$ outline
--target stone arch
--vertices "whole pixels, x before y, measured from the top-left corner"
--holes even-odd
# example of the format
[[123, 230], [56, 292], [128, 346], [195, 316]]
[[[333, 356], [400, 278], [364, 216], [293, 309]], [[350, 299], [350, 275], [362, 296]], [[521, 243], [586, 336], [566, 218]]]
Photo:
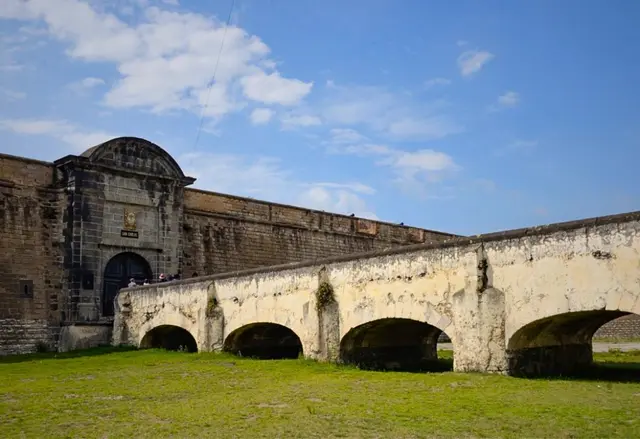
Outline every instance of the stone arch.
[[92, 147], [85, 151], [81, 156], [87, 158], [90, 162], [97, 163], [145, 172], [154, 175], [166, 177], [181, 180], [188, 179], [174, 158], [162, 148], [156, 144], [144, 139], [135, 137], [118, 137]]
[[198, 346], [195, 337], [185, 328], [175, 325], [165, 324], [156, 326], [144, 334], [139, 344], [140, 348], [144, 349], [151, 348], [157, 348], [169, 350], [178, 350], [190, 352], [198, 352]]
[[[144, 322], [139, 325], [133, 325], [129, 328], [133, 335], [132, 339], [137, 341], [137, 345], [141, 346], [144, 336], [152, 331], [157, 327], [168, 326], [181, 328], [193, 336], [196, 342], [199, 351], [204, 350], [202, 329], [198, 324], [197, 317], [188, 315], [181, 311], [177, 305], [170, 302], [165, 302], [158, 304], [161, 306], [145, 306], [143, 298], [142, 303], [138, 302], [136, 308], [136, 312], [140, 315], [144, 316]], [[128, 294], [137, 295], [136, 291]]]
[[259, 322], [245, 325], [231, 332], [224, 341], [223, 350], [232, 354], [247, 357], [252, 357], [262, 359], [283, 359], [288, 358], [293, 359], [297, 358], [303, 354], [303, 346], [300, 337], [291, 329], [286, 326], [280, 324], [269, 322]]
[[444, 332], [440, 329], [426, 322], [412, 319], [394, 317], [396, 318], [383, 318], [367, 322], [351, 328], [342, 338], [340, 344], [340, 361], [347, 364], [353, 364], [364, 369], [405, 370], [441, 370], [443, 365], [438, 363], [437, 344], [439, 336]]
[[137, 253], [131, 251], [127, 251], [116, 254], [105, 264], [102, 281], [103, 285], [102, 296], [102, 316], [114, 316], [114, 300], [119, 290], [127, 287], [130, 278], [134, 278], [136, 282], [141, 283], [146, 279], [152, 279], [153, 276], [150, 264], [144, 257]]
[[628, 311], [599, 309], [597, 310], [569, 311], [543, 317], [525, 324], [515, 331], [508, 340], [506, 353], [507, 357], [507, 371], [510, 375], [522, 376], [570, 375], [583, 371], [593, 364], [592, 338], [599, 328], [611, 321], [634, 313]]

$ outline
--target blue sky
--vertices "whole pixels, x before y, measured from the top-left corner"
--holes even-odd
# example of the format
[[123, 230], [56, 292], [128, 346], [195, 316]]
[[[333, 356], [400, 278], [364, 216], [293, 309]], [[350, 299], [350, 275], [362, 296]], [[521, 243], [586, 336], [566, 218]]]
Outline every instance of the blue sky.
[[[116, 136], [139, 136], [158, 143], [176, 158], [187, 174], [198, 178], [195, 187], [463, 234], [473, 234], [640, 209], [640, 100], [640, 3], [631, 1], [543, 0], [533, 2], [392, 0], [236, 0], [229, 29], [223, 30], [232, 0], [3, 0], [0, 10], [0, 151], [51, 161]], [[224, 46], [213, 85], [208, 93], [223, 38]], [[203, 129], [196, 138], [203, 112]]]

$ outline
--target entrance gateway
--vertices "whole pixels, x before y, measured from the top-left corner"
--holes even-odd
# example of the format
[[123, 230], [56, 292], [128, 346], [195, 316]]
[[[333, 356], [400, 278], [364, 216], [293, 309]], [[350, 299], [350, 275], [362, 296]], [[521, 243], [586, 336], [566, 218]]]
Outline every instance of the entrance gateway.
[[119, 290], [127, 287], [130, 279], [134, 278], [140, 285], [145, 279], [152, 280], [152, 272], [149, 263], [141, 256], [132, 252], [125, 252], [117, 255], [110, 259], [106, 266], [104, 273], [103, 286], [102, 310], [103, 316], [114, 316], [114, 300]]

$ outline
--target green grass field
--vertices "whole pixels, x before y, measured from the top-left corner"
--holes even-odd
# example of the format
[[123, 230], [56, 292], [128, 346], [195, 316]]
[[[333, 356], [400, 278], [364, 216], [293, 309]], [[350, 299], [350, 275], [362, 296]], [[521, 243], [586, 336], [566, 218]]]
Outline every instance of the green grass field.
[[[529, 380], [482, 374], [373, 372], [303, 360], [266, 361], [242, 359], [221, 354], [189, 354], [154, 350], [132, 351], [95, 350], [63, 355], [44, 354], [0, 359], [0, 438], [338, 438], [464, 438], [479, 437], [502, 438], [640, 438], [640, 384], [592, 380]], [[625, 366], [635, 368], [640, 379], [640, 352], [596, 354], [597, 361], [608, 363], [607, 369]]]

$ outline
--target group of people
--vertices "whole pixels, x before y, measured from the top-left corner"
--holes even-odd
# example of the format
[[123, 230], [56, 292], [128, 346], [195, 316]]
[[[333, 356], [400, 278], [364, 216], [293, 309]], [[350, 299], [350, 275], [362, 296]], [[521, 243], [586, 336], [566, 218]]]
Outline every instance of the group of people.
[[[157, 281], [158, 283], [171, 281], [176, 280], [180, 280], [181, 278], [180, 272], [174, 275], [170, 275], [166, 276], [163, 272], [159, 276]], [[135, 278], [130, 278], [129, 282], [127, 287], [134, 287], [140, 285]], [[149, 279], [144, 279], [142, 285], [148, 285], [151, 283]], [[196, 277], [198, 273], [194, 273], [194, 277]]]
[[159, 275], [158, 282], [164, 282], [176, 280], [180, 280], [181, 278], [180, 272], [174, 275], [171, 275], [171, 274], [167, 276], [166, 277], [164, 273], [162, 273]]

